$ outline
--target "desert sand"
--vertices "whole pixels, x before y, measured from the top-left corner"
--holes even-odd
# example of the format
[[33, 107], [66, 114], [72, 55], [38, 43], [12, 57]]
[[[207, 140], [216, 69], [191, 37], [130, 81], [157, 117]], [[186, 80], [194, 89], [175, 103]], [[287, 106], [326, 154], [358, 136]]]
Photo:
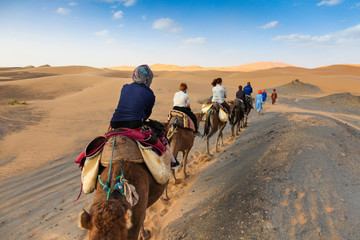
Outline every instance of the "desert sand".
[[[169, 187], [171, 200], [167, 201], [161, 199], [149, 209], [144, 226], [152, 232], [152, 239], [230, 239], [254, 239], [315, 239], [358, 239], [360, 222], [360, 206], [357, 200], [360, 193], [360, 160], [358, 147], [360, 142], [360, 66], [335, 65], [312, 69], [287, 66], [251, 71], [204, 69], [197, 71], [177, 68], [154, 70], [155, 77], [151, 86], [156, 96], [156, 102], [151, 118], [164, 122], [172, 105], [172, 98], [181, 82], [187, 83], [193, 111], [200, 112], [201, 100], [211, 96], [211, 80], [221, 76], [230, 100], [234, 98], [239, 84], [244, 86], [250, 80], [255, 93], [259, 89], [267, 89], [269, 95], [275, 87], [279, 97], [275, 105], [267, 101], [262, 115], [258, 116], [252, 112], [249, 117], [249, 126], [236, 138], [230, 137], [230, 126], [225, 127], [225, 145], [212, 157], [205, 156], [205, 140], [197, 138], [190, 154], [188, 169], [190, 176], [187, 180], [179, 173], [181, 184], [175, 186], [171, 178]], [[83, 66], [52, 67], [46, 65], [39, 67], [13, 68], [0, 68], [0, 203], [0, 233], [3, 239], [86, 239], [86, 232], [78, 228], [78, 216], [82, 208], [89, 209], [94, 194], [84, 195], [76, 202], [72, 203], [80, 191], [80, 171], [73, 162], [78, 155], [93, 138], [106, 132], [123, 84], [131, 82], [131, 70], [100, 69]], [[302, 167], [291, 168], [300, 160], [306, 161], [308, 171], [296, 171]], [[16, 99], [27, 104], [7, 105], [8, 99]], [[223, 229], [220, 231], [207, 231], [207, 227]], [[242, 183], [236, 188], [234, 175], [240, 176], [235, 180]], [[238, 222], [238, 228], [234, 229], [233, 221]], [[214, 137], [210, 148], [214, 149]], [[334, 181], [327, 174], [334, 175]]]

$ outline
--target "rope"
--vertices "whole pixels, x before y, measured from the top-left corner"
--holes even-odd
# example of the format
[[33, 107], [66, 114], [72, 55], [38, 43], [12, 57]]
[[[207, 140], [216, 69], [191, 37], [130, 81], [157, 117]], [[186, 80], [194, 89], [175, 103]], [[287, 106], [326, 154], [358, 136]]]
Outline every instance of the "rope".
[[175, 130], [173, 125], [170, 130], [167, 132], [167, 136], [166, 136], [169, 141], [170, 141], [170, 140], [172, 137], [177, 131], [176, 131], [178, 126], [175, 127]]
[[109, 170], [108, 179], [105, 185], [103, 185], [103, 188], [106, 192], [107, 190], [107, 199], [109, 199], [110, 191], [111, 191], [110, 184], [111, 172], [112, 168], [112, 164], [114, 151], [116, 139], [116, 137], [114, 137], [112, 151], [111, 159], [110, 164]]
[[115, 189], [118, 189], [123, 196], [125, 196], [124, 189], [124, 180], [123, 182], [124, 176], [123, 172], [122, 163], [120, 159], [119, 161], [121, 173], [121, 175], [120, 175], [114, 179], [115, 181], [119, 180], [119, 182], [115, 184]]
[[[112, 165], [113, 156], [114, 150], [116, 136], [114, 139], [112, 153], [110, 164], [110, 166], [107, 183], [105, 185], [101, 180], [100, 175], [98, 175], [98, 179], [104, 190], [107, 191], [107, 199], [109, 199], [110, 191], [111, 190], [110, 185], [110, 181]], [[119, 160], [121, 175], [120, 175], [113, 180], [115, 181], [119, 180], [119, 182], [115, 184], [115, 185], [114, 189], [118, 189], [123, 196], [125, 196], [124, 189], [124, 180], [123, 182], [124, 177], [122, 164], [121, 160]]]

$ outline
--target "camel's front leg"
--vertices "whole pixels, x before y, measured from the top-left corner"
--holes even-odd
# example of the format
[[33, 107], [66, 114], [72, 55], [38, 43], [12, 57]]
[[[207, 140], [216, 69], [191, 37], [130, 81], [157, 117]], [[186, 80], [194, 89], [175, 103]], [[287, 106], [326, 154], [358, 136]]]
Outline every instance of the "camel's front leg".
[[[232, 137], [235, 137], [235, 132], [234, 134], [235, 130], [234, 132], [235, 125], [235, 124], [231, 126]], [[237, 133], [236, 134], [237, 136]]]
[[176, 170], [172, 169], [172, 174], [174, 178], [175, 182], [175, 184], [179, 184], [180, 182], [176, 177], [175, 171]]
[[209, 156], [213, 156], [210, 154], [209, 147], [209, 140], [212, 135], [214, 135], [215, 131], [216, 133], [216, 128], [215, 130], [213, 129], [211, 129], [211, 132], [206, 136], [206, 140], [207, 154]]
[[168, 184], [165, 188], [163, 196], [163, 199], [167, 201], [170, 199], [168, 195]]
[[189, 149], [184, 151], [183, 152], [183, 160], [182, 158], [183, 162], [183, 172], [186, 179], [187, 177], [188, 179], [189, 175], [187, 175], [186, 171], [187, 161], [188, 155], [190, 151]]

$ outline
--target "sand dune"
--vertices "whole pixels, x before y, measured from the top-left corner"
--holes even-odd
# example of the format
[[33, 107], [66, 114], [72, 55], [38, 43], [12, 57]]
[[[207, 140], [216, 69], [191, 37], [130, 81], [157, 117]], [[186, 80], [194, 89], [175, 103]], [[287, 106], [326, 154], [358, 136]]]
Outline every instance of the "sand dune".
[[[207, 71], [211, 70], [220, 71], [241, 71], [245, 72], [258, 70], [263, 69], [278, 68], [292, 66], [292, 65], [284, 63], [278, 62], [258, 62], [254, 63], [244, 64], [243, 65], [228, 67], [202, 67], [194, 65], [192, 66], [182, 66], [167, 64], [156, 64], [150, 65], [150, 68], [154, 70], [155, 71]], [[120, 70], [132, 70], [136, 67], [132, 66], [118, 66], [116, 67], [111, 67], [111, 69]]]
[[[307, 95], [320, 94], [321, 92], [321, 90], [317, 86], [306, 83], [304, 83], [296, 79], [297, 80], [294, 80], [289, 83], [283, 85], [276, 88], [278, 92], [280, 92], [287, 95], [295, 94], [300, 95]], [[267, 91], [270, 92], [272, 91]]]
[[[124, 71], [109, 69], [100, 69], [83, 66], [66, 66], [60, 67], [43, 66], [27, 68], [0, 68], [0, 158], [1, 202], [0, 213], [7, 218], [0, 223], [0, 232], [5, 239], [75, 239], [85, 238], [85, 233], [77, 227], [77, 217], [82, 207], [88, 208], [92, 200], [92, 195], [86, 196], [74, 204], [70, 201], [79, 193], [80, 173], [73, 161], [90, 140], [106, 131], [123, 85], [131, 82], [132, 67]], [[162, 71], [154, 69], [155, 77], [151, 86], [156, 96], [156, 102], [151, 118], [162, 121], [167, 118], [167, 114], [172, 107], [173, 96], [181, 82], [186, 82], [189, 88], [188, 92], [192, 101], [191, 106], [194, 112], [200, 111], [200, 100], [211, 96], [211, 80], [222, 76], [224, 85], [227, 89], [229, 101], [234, 98], [239, 84], [244, 85], [250, 80], [254, 90], [278, 88], [279, 104], [274, 111], [284, 112], [289, 111], [299, 111], [316, 114], [326, 114], [337, 121], [346, 122], [354, 126], [359, 126], [358, 111], [360, 91], [360, 67], [356, 66], [341, 65], [312, 69], [306, 69], [291, 66], [246, 72], [208, 69], [186, 71], [177, 68], [173, 71]], [[189, 188], [196, 180], [197, 175], [215, 159], [204, 156], [204, 141], [198, 138], [191, 153], [191, 163], [189, 167], [190, 179], [183, 179], [180, 186], [170, 185], [172, 200], [169, 202], [159, 201], [149, 212], [146, 223], [156, 236], [161, 236], [161, 226], [165, 226], [174, 217], [181, 215], [181, 204]], [[225, 146], [220, 148], [224, 151], [233, 140], [227, 137], [230, 131], [227, 126], [225, 130]], [[7, 100], [13, 98], [26, 102], [26, 105], [7, 105]], [[337, 112], [338, 107], [344, 105], [348, 111]], [[266, 103], [264, 107], [266, 111], [272, 107]], [[303, 107], [305, 105], [313, 104], [311, 108]], [[299, 83], [292, 81], [299, 79]]]

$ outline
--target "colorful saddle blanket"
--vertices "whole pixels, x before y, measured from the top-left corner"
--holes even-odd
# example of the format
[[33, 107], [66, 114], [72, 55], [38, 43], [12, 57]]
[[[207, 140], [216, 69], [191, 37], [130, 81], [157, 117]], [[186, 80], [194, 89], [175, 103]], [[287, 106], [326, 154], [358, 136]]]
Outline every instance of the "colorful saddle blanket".
[[78, 163], [81, 168], [84, 166], [85, 159], [94, 155], [101, 150], [102, 150], [106, 142], [111, 138], [118, 136], [125, 136], [131, 139], [139, 142], [143, 145], [152, 148], [157, 155], [162, 156], [166, 150], [164, 144], [154, 135], [152, 133], [151, 129], [144, 131], [138, 131], [133, 129], [123, 128], [118, 128], [108, 133], [103, 136], [96, 137], [95, 139], [91, 141], [81, 154], [79, 155], [75, 161], [75, 163]]
[[183, 128], [188, 128], [194, 131], [195, 131], [195, 127], [194, 123], [190, 117], [186, 114], [180, 111], [175, 110], [171, 110], [168, 116], [168, 120], [166, 122], [167, 124], [172, 125], [176, 125]]

